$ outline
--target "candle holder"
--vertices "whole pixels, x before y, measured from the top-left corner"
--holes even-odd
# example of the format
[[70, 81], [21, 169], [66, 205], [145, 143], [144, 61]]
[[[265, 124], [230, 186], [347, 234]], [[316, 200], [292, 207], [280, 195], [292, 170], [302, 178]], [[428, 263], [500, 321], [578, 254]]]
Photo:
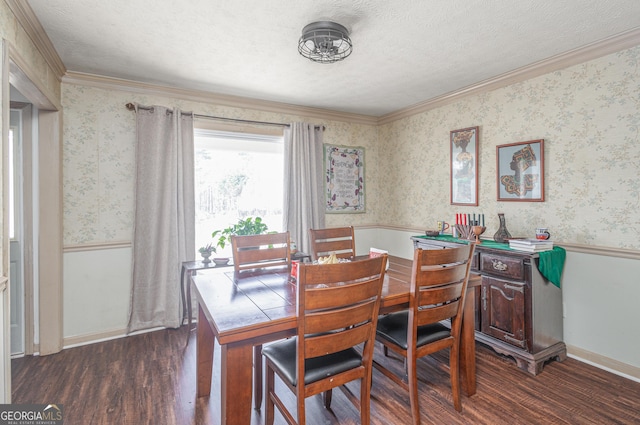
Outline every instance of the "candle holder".
[[458, 231], [460, 240], [461, 239], [470, 239], [471, 236], [472, 238], [472, 227], [474, 226], [468, 225], [456, 224], [455, 226]]
[[474, 235], [475, 237], [475, 241], [476, 243], [480, 243], [480, 242], [479, 238], [481, 234], [485, 232], [486, 228], [485, 226], [471, 226], [472, 228], [472, 233], [470, 237], [471, 240]]

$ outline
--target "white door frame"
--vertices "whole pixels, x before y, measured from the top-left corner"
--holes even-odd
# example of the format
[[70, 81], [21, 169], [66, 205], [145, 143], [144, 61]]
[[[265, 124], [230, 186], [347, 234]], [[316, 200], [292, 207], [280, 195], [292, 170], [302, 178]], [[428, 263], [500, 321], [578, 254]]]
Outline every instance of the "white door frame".
[[0, 91], [2, 110], [2, 172], [1, 176], [2, 196], [2, 235], [0, 273], [0, 344], [0, 403], [11, 403], [11, 379], [8, 268], [9, 262], [8, 201], [8, 174], [7, 159], [10, 102], [10, 85], [14, 86], [39, 110], [38, 117], [37, 151], [34, 155], [47, 160], [39, 163], [37, 170], [38, 195], [34, 201], [34, 225], [37, 238], [34, 248], [34, 263], [38, 268], [36, 284], [39, 302], [37, 306], [39, 331], [37, 351], [41, 354], [49, 354], [61, 351], [63, 342], [62, 267], [62, 132], [62, 108], [55, 96], [36, 78], [30, 66], [7, 40], [2, 41], [2, 86]]

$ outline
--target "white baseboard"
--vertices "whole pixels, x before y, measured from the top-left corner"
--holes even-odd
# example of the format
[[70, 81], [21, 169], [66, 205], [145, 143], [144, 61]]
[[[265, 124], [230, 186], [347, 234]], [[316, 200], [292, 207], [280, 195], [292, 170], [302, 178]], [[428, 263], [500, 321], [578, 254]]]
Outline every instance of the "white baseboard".
[[63, 349], [71, 348], [106, 341], [155, 331], [165, 329], [164, 327], [154, 327], [156, 328], [146, 329], [129, 333], [127, 333], [127, 328], [120, 329], [116, 329], [94, 333], [63, 338]]
[[114, 329], [112, 330], [95, 333], [80, 335], [69, 337], [65, 337], [63, 340], [63, 349], [71, 348], [115, 339], [121, 338], [127, 336], [127, 329]]
[[640, 383], [640, 368], [601, 355], [596, 353], [591, 352], [575, 346], [567, 345], [567, 356], [596, 367]]

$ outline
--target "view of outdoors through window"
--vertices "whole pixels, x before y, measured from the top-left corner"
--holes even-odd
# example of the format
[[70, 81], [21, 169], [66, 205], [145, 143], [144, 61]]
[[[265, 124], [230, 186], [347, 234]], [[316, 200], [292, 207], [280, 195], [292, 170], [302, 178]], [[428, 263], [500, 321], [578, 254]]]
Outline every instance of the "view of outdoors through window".
[[[196, 253], [198, 248], [213, 242], [211, 235], [213, 231], [223, 229], [249, 217], [261, 217], [269, 231], [282, 231], [283, 187], [283, 137], [222, 132], [206, 130], [195, 130], [195, 201]], [[224, 250], [218, 249], [214, 257], [231, 257], [231, 246], [226, 246]]]

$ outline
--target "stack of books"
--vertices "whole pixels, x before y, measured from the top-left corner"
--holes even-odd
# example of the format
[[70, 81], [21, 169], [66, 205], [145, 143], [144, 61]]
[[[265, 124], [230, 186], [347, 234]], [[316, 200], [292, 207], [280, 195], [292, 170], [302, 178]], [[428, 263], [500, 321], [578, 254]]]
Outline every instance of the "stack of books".
[[553, 242], [548, 240], [528, 239], [510, 239], [509, 242], [509, 248], [516, 250], [530, 252], [538, 252], [552, 250], [553, 248]]

